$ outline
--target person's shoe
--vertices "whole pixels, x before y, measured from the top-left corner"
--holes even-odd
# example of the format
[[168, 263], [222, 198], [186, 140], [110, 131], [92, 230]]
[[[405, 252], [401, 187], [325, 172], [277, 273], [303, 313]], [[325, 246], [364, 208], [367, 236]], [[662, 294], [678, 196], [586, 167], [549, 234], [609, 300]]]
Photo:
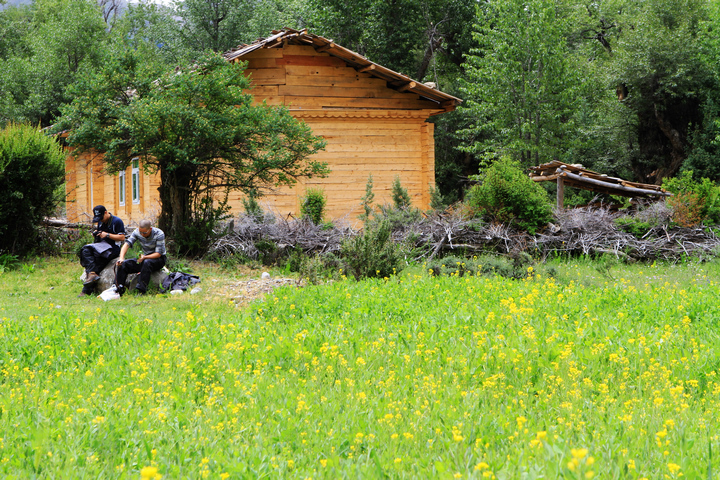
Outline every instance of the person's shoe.
[[143, 290], [135, 289], [135, 295], [139, 296], [146, 295], [146, 290]]
[[81, 298], [85, 297], [90, 295], [84, 292], [80, 292], [82, 293], [78, 294], [78, 298]]
[[117, 288], [117, 293], [122, 296], [125, 292], [125, 287], [122, 285], [118, 285]]
[[100, 276], [94, 272], [90, 272], [87, 276], [86, 280], [82, 283], [85, 285], [91, 284], [96, 282], [96, 281], [100, 279]]

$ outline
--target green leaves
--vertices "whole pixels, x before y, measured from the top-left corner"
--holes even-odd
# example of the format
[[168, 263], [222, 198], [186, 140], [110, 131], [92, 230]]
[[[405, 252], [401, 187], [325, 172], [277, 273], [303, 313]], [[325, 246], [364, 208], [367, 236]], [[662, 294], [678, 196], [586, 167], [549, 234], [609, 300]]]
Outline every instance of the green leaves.
[[61, 199], [58, 190], [64, 180], [64, 168], [65, 154], [55, 138], [49, 136], [38, 128], [29, 125], [11, 124], [3, 130], [0, 130], [0, 191], [4, 192], [0, 200], [0, 252], [4, 251], [22, 255], [29, 253], [34, 246], [37, 239], [36, 229], [46, 215], [50, 215]]
[[468, 103], [461, 110], [472, 120], [472, 125], [464, 131], [467, 141], [465, 150], [492, 159], [504, 152], [525, 164], [540, 163], [557, 157], [572, 144], [575, 134], [572, 113], [578, 101], [578, 90], [582, 82], [576, 62], [569, 49], [565, 37], [569, 28], [559, 4], [545, 0], [522, 1], [518, 0], [493, 0], [479, 8], [475, 36], [479, 46], [467, 59], [468, 77], [462, 87]]

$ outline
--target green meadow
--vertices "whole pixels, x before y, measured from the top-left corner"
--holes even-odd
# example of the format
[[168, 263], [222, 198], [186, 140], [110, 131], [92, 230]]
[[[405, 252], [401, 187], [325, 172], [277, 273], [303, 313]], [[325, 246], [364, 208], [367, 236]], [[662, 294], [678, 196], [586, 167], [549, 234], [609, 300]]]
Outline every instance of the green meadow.
[[69, 259], [43, 259], [0, 274], [0, 477], [8, 479], [158, 479], [288, 478], [293, 479], [381, 478], [614, 479], [717, 478], [720, 474], [720, 263], [614, 266], [604, 269], [589, 261], [554, 263], [552, 277], [531, 270], [523, 281], [492, 277], [434, 277], [419, 266], [392, 279], [339, 282], [302, 288], [284, 287], [260, 301], [240, 306], [216, 294], [225, 282], [243, 278], [207, 265], [195, 265], [203, 290], [199, 295], [128, 296], [106, 303], [94, 298], [78, 298], [80, 267]]

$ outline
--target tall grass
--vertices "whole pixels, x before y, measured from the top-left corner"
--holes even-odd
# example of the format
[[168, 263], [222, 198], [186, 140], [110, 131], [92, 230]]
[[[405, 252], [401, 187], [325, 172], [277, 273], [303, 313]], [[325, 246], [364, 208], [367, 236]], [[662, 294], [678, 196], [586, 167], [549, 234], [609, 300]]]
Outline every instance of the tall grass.
[[[244, 310], [207, 292], [202, 296], [158, 296], [143, 300], [131, 297], [106, 304], [71, 297], [77, 281], [52, 272], [72, 269], [54, 261], [3, 274], [0, 292], [0, 475], [6, 478], [134, 478], [161, 475], [165, 478], [641, 478], [714, 478], [720, 471], [718, 426], [720, 417], [718, 265], [610, 267], [598, 270], [591, 263], [557, 264], [558, 279], [532, 275], [521, 281], [480, 277], [432, 277], [420, 271], [399, 278], [336, 282], [330, 285], [281, 290]], [[201, 273], [205, 288], [212, 284], [212, 270]]]

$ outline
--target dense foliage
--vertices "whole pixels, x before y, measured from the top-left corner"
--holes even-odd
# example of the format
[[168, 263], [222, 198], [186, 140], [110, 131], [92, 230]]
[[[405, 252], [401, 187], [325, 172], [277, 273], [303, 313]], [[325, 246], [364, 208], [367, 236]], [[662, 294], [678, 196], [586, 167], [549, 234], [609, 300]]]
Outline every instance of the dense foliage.
[[62, 196], [58, 189], [63, 185], [64, 177], [65, 153], [55, 138], [48, 135], [36, 127], [20, 124], [11, 124], [0, 130], [0, 205], [0, 254], [5, 253], [23, 255], [29, 252], [37, 245], [39, 227], [44, 218], [52, 214], [55, 207]]
[[305, 193], [301, 200], [300, 209], [302, 218], [310, 219], [314, 224], [318, 225], [322, 223], [324, 218], [327, 201], [327, 197], [322, 189], [318, 188], [309, 188]]

